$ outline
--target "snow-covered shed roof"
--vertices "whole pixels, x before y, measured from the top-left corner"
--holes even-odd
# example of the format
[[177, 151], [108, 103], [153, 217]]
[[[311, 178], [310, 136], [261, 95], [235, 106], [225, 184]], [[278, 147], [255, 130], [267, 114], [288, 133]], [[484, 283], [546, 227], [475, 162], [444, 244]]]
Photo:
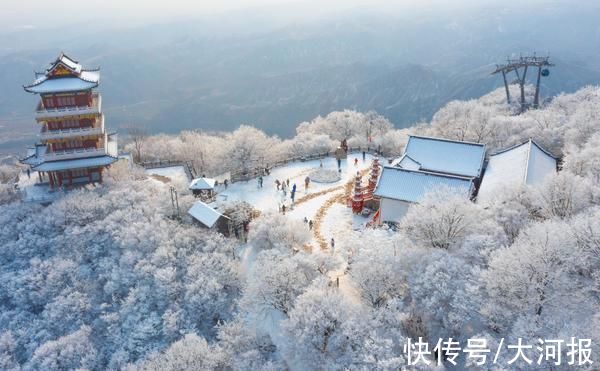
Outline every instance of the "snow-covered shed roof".
[[216, 210], [207, 204], [201, 201], [196, 201], [192, 207], [188, 210], [188, 214], [208, 228], [212, 228], [218, 220], [219, 218], [224, 216]]
[[557, 166], [557, 158], [543, 148], [530, 138], [528, 141], [505, 149], [490, 155], [489, 161], [481, 183], [477, 198], [478, 202], [488, 202], [492, 200], [497, 191], [503, 188], [525, 185], [533, 185], [540, 184], [548, 175], [556, 172]]
[[423, 171], [414, 170], [385, 166], [383, 170], [373, 195], [383, 198], [387, 198], [411, 202], [419, 202], [425, 194], [440, 187], [445, 187], [450, 188], [464, 194], [466, 198], [470, 197], [472, 191], [473, 179], [464, 177], [443, 174], [439, 174]]
[[215, 179], [200, 177], [202, 178], [197, 178], [193, 180], [192, 181], [189, 186], [190, 191], [191, 190], [210, 190], [214, 189], [214, 188], [216, 181]]
[[405, 154], [420, 164], [422, 170], [427, 171], [443, 173], [469, 177], [480, 177], [485, 157], [485, 145], [480, 143], [456, 141], [447, 139], [428, 137], [416, 136], [410, 135], [405, 150]]

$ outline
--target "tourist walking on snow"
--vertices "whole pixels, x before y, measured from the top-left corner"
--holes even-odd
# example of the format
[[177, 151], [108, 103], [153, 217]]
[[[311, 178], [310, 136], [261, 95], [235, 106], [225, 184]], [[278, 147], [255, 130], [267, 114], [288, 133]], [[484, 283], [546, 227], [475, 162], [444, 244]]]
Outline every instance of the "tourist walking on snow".
[[312, 230], [313, 226], [313, 221], [311, 220], [308, 222], [309, 230]]
[[354, 165], [357, 166], [358, 162], [358, 158], [355, 158], [354, 161]]
[[305, 224], [308, 224], [308, 220], [306, 216], [303, 221]]
[[320, 163], [320, 168], [323, 168], [323, 162], [321, 158]]
[[331, 242], [330, 240], [332, 251], [334, 250], [335, 244], [334, 238], [331, 238]]
[[366, 159], [366, 153], [363, 149], [362, 153], [362, 157], [364, 162]]
[[286, 182], [287, 186], [288, 188], [290, 184], [290, 182], [289, 177]]
[[282, 206], [282, 210], [284, 216], [285, 215], [286, 207], [284, 203]]
[[261, 188], [263, 187], [263, 178], [261, 175], [258, 179], [258, 187]]
[[309, 186], [310, 182], [310, 179], [308, 175], [305, 179], [305, 190], [307, 190]]
[[275, 180], [275, 183], [277, 187], [277, 191], [279, 191], [280, 187], [280, 182], [277, 178], [277, 180]]

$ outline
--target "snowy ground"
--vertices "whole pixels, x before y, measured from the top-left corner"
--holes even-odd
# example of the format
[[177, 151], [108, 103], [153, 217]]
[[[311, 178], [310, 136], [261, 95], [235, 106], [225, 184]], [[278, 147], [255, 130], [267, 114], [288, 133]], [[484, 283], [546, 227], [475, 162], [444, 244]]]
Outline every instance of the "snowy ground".
[[175, 184], [187, 188], [187, 186], [191, 180], [189, 179], [185, 170], [183, 166], [179, 165], [174, 166], [155, 168], [149, 168], [145, 169], [146, 174], [150, 175], [154, 175], [158, 176], [151, 179], [162, 182], [167, 182]]
[[[320, 160], [293, 163], [272, 170], [270, 175], [264, 178], [263, 188], [259, 188], [257, 179], [232, 184], [225, 190], [221, 185], [218, 189], [217, 204], [235, 200], [246, 201], [262, 212], [277, 212], [282, 202], [292, 209], [286, 212], [286, 216], [300, 220], [306, 218], [316, 222], [312, 232], [313, 238], [311, 243], [313, 250], [322, 249], [332, 254], [339, 255], [344, 263], [339, 269], [328, 273], [332, 284], [339, 284], [340, 291], [351, 300], [360, 302], [359, 294], [346, 273], [349, 250], [345, 245], [353, 231], [363, 229], [369, 218], [353, 215], [352, 210], [347, 205], [345, 194], [349, 182], [353, 182], [357, 172], [366, 173], [371, 165], [373, 157], [368, 154], [364, 162], [361, 155], [357, 153], [359, 160], [358, 165], [354, 165], [355, 156], [351, 155], [342, 162], [341, 180], [333, 183], [311, 183], [308, 190], [304, 190], [304, 177], [319, 167]], [[280, 312], [273, 310], [264, 314], [264, 318], [254, 319], [259, 331], [269, 334], [275, 344], [280, 344], [281, 331], [279, 326], [283, 316]], [[250, 246], [241, 252], [243, 273], [247, 275], [252, 273], [257, 250]], [[282, 192], [276, 190], [275, 179], [282, 181], [290, 178], [290, 187], [295, 183], [297, 187], [296, 203], [292, 206], [289, 190], [285, 198]], [[337, 170], [337, 161], [333, 158], [322, 159], [324, 168]], [[330, 245], [331, 237], [336, 241], [334, 250]], [[367, 176], [363, 176], [363, 182], [367, 181]]]
[[51, 202], [57, 198], [61, 194], [61, 190], [52, 190], [48, 183], [39, 183], [39, 179], [38, 172], [32, 170], [29, 178], [26, 172], [23, 172], [19, 175], [18, 188], [21, 192], [23, 196], [23, 201], [28, 202], [38, 202], [40, 203]]
[[[291, 163], [285, 166], [273, 169], [270, 175], [264, 177], [263, 188], [259, 188], [257, 179], [231, 184], [225, 190], [222, 185], [218, 187], [217, 205], [231, 201], [246, 201], [262, 212], [279, 212], [281, 205], [285, 204], [287, 209], [286, 213], [290, 218], [315, 220], [319, 211], [324, 212], [322, 237], [328, 241], [333, 238], [366, 222], [365, 218], [354, 217], [350, 209], [339, 203], [333, 203], [330, 207], [335, 209], [337, 214], [329, 218], [329, 210], [322, 209], [327, 202], [333, 198], [339, 198], [345, 191], [344, 186], [355, 177], [357, 171], [362, 171], [370, 168], [373, 156], [367, 155], [365, 161], [362, 160], [362, 155], [357, 153], [356, 155], [349, 155], [347, 160], [342, 160], [342, 171], [340, 180], [332, 183], [310, 183], [309, 188], [305, 191], [304, 182], [305, 177], [312, 171], [319, 168], [320, 160]], [[295, 182], [297, 189], [294, 206], [291, 201], [289, 189], [285, 197], [282, 191], [278, 191], [274, 182], [278, 179], [282, 181], [290, 180], [290, 189]], [[324, 158], [323, 168], [337, 170], [337, 161], [333, 158]], [[354, 157], [360, 158], [358, 164], [354, 165]]]

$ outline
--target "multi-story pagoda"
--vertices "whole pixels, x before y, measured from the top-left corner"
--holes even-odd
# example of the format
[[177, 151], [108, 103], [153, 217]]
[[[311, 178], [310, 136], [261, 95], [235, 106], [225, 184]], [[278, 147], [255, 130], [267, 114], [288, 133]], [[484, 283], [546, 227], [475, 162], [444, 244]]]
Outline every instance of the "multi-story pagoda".
[[62, 53], [43, 73], [36, 72], [36, 80], [30, 85], [24, 87], [25, 91], [40, 95], [41, 99], [37, 106], [35, 117], [37, 122], [41, 125], [40, 142], [28, 150], [27, 157], [21, 161], [31, 166], [32, 170], [37, 171], [41, 182], [47, 181], [51, 188], [91, 182], [102, 182], [102, 170], [117, 160], [117, 148], [116, 135], [107, 134], [101, 107], [102, 100], [100, 94], [94, 90], [99, 84], [99, 69], [91, 70], [85, 69], [76, 61]]

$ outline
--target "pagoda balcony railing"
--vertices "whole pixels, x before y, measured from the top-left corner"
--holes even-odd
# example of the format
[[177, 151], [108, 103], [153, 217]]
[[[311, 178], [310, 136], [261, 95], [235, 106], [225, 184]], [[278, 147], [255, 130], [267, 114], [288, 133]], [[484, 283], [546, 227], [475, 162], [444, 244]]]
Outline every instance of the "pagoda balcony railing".
[[108, 155], [106, 147], [93, 147], [91, 148], [81, 148], [66, 150], [59, 151], [49, 152], [43, 155], [42, 162], [49, 161], [54, 161], [67, 160]]
[[76, 106], [53, 108], [45, 108], [40, 100], [38, 104], [35, 116], [37, 120], [41, 120], [66, 116], [86, 115], [93, 114], [98, 114], [101, 112], [101, 108], [102, 100], [101, 95], [97, 93], [93, 93], [92, 98], [92, 104], [84, 106]]
[[40, 137], [42, 140], [67, 138], [83, 136], [90, 136], [99, 135], [104, 133], [104, 117], [102, 117], [99, 124], [97, 123], [90, 127], [78, 128], [70, 128], [55, 130], [45, 130], [43, 129], [40, 133]]

